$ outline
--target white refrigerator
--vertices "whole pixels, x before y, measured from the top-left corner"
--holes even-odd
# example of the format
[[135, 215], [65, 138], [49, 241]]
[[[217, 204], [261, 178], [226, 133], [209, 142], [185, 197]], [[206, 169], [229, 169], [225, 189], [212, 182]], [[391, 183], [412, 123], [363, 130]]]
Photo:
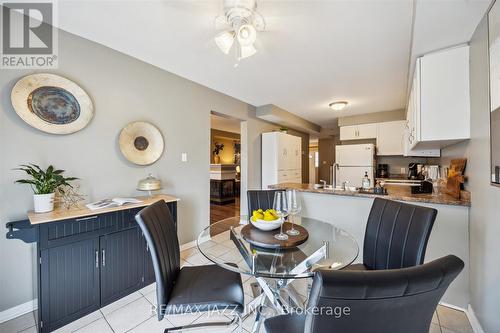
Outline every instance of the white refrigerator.
[[337, 186], [341, 186], [343, 182], [348, 181], [350, 186], [361, 187], [363, 178], [366, 172], [370, 180], [371, 187], [374, 187], [375, 163], [375, 146], [372, 144], [358, 144], [354, 145], [340, 145], [336, 146], [336, 162], [339, 166], [337, 172]]

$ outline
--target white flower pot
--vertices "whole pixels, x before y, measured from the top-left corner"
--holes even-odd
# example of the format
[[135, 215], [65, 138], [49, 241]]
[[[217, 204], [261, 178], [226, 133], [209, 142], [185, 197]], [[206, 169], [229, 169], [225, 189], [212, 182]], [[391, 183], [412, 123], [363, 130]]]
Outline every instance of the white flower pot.
[[49, 194], [35, 194], [34, 197], [34, 209], [35, 213], [39, 213], [48, 212], [52, 211], [54, 208], [54, 201], [55, 193], [51, 193]]

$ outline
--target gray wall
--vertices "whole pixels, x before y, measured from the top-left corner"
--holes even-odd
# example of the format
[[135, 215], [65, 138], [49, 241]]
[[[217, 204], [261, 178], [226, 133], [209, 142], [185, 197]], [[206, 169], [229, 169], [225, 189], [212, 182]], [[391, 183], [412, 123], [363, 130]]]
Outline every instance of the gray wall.
[[[67, 170], [67, 174], [81, 178], [81, 189], [87, 196], [88, 201], [105, 197], [139, 195], [135, 190], [136, 182], [151, 172], [163, 180], [165, 193], [170, 193], [182, 199], [179, 205], [179, 234], [181, 243], [192, 241], [201, 229], [209, 223], [210, 110], [225, 114], [245, 121], [242, 136], [242, 171], [250, 188], [260, 188], [260, 133], [278, 128], [255, 117], [255, 107], [177, 76], [100, 45], [61, 31], [59, 37], [59, 69], [53, 72], [69, 78], [83, 87], [93, 99], [96, 114], [87, 128], [72, 135], [58, 136], [40, 132], [22, 121], [13, 110], [10, 103], [10, 91], [19, 78], [33, 72], [17, 70], [0, 70], [0, 221], [2, 225], [8, 221], [25, 218], [27, 210], [32, 208], [32, 194], [30, 188], [12, 183], [22, 174], [11, 170], [19, 164], [33, 162], [46, 166], [50, 163]], [[33, 247], [17, 240], [5, 240], [5, 229], [0, 234], [0, 311], [27, 302], [35, 297], [33, 262]], [[122, 127], [132, 120], [150, 121], [160, 128], [165, 140], [165, 152], [159, 161], [148, 167], [135, 166], [124, 159], [117, 146], [117, 138]], [[181, 162], [181, 152], [188, 152], [188, 163]], [[243, 200], [241, 209], [247, 209]], [[242, 192], [247, 190], [242, 183]]]
[[470, 213], [470, 219], [471, 297], [471, 304], [485, 332], [498, 332], [500, 327], [500, 317], [498, 313], [500, 306], [500, 265], [498, 265], [499, 238], [500, 232], [499, 206], [500, 200], [500, 188], [490, 185], [490, 158], [489, 135], [489, 100], [488, 67], [487, 22], [485, 17], [478, 27], [471, 40], [470, 69], [471, 104], [471, 139], [467, 150], [469, 155], [468, 168], [469, 182], [468, 187], [472, 194], [472, 205]]

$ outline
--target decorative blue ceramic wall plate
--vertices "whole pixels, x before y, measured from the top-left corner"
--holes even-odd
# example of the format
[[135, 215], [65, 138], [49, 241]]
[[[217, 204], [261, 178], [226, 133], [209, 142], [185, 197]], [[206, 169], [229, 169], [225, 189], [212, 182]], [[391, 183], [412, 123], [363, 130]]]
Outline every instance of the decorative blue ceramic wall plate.
[[45, 132], [55, 134], [69, 134], [80, 130], [86, 126], [93, 117], [93, 105], [91, 100], [87, 93], [75, 83], [63, 77], [52, 74], [33, 74], [22, 78], [15, 85], [12, 91], [11, 96], [12, 105], [17, 113], [25, 122], [38, 129]]

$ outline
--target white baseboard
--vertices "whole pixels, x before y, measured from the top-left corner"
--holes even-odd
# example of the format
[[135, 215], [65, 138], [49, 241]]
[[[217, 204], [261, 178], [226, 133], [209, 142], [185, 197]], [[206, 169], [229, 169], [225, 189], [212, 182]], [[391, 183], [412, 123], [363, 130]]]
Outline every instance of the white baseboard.
[[439, 304], [465, 313], [470, 323], [474, 333], [484, 333], [484, 331], [481, 326], [470, 304], [468, 305], [467, 309], [462, 308], [448, 303], [442, 302], [439, 303]]
[[440, 305], [457, 310], [462, 312], [467, 313], [467, 310], [464, 308], [454, 305], [444, 302], [439, 302]]
[[19, 305], [18, 305], [0, 312], [0, 323], [2, 323], [10, 320], [35, 310], [37, 309], [38, 301], [39, 300], [35, 299]]
[[180, 245], [180, 251], [183, 251], [197, 246], [196, 241], [193, 241]]
[[484, 331], [481, 326], [479, 321], [476, 316], [471, 305], [469, 303], [466, 313], [467, 316], [474, 332], [475, 333], [484, 333]]
[[[196, 240], [180, 245], [180, 251], [183, 251], [197, 246], [197, 241]], [[206, 241], [210, 240], [210, 238], [209, 236], [205, 236], [207, 237], [201, 239], [201, 243], [202, 243]]]

